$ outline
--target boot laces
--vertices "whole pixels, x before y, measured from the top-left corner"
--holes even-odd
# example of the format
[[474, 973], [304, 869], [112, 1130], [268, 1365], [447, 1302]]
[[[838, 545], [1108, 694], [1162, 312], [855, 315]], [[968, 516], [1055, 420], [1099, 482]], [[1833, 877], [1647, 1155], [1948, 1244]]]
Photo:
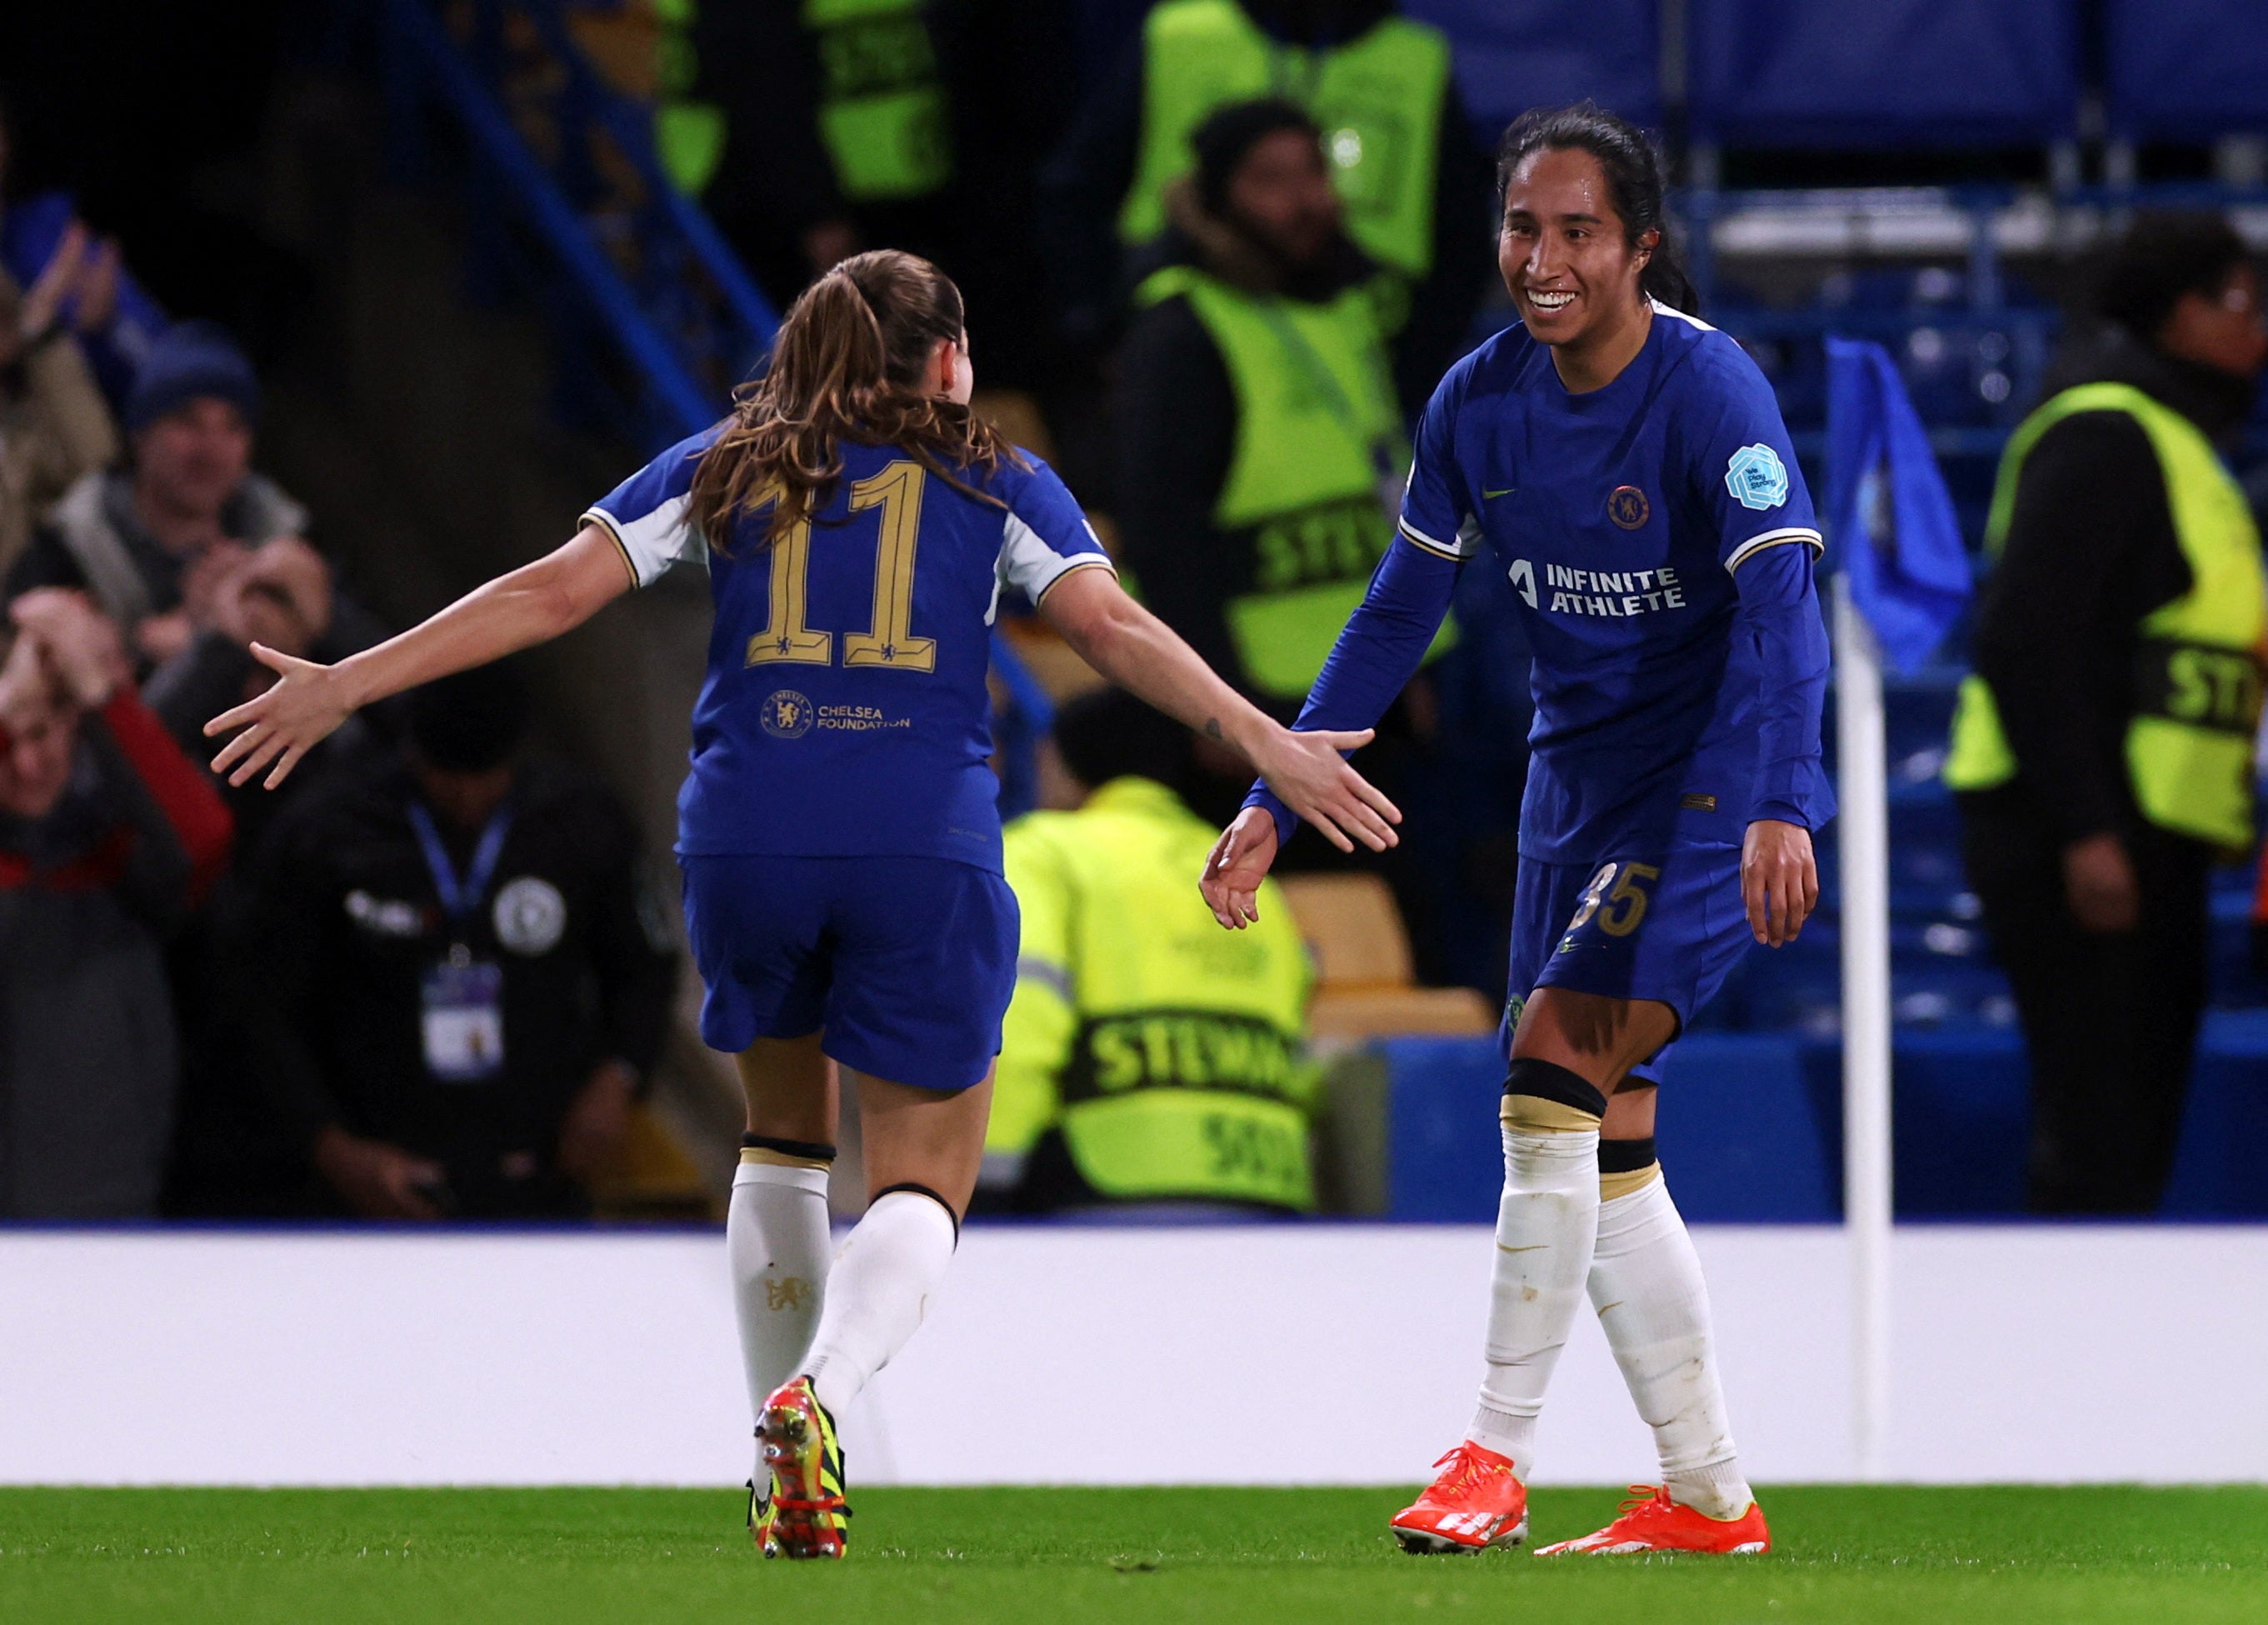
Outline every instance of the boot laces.
[[1666, 1515], [1675, 1506], [1666, 1486], [1627, 1485], [1629, 1495], [1619, 1503], [1617, 1522], [1650, 1520]]
[[1435, 1470], [1447, 1468], [1447, 1472], [1435, 1481], [1432, 1493], [1443, 1496], [1453, 1496], [1469, 1489], [1484, 1479], [1502, 1472], [1503, 1468], [1484, 1461], [1467, 1441], [1457, 1445], [1433, 1464]]

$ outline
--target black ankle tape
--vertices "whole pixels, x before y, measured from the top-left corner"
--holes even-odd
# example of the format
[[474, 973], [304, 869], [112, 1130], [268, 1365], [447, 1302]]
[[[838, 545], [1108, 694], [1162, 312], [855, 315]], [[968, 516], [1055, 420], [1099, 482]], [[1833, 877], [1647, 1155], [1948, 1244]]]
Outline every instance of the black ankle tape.
[[909, 1181], [892, 1185], [874, 1193], [869, 1204], [870, 1208], [887, 1195], [896, 1193], [912, 1193], [926, 1197], [934, 1201], [946, 1213], [953, 1224], [956, 1248], [961, 1230], [961, 1219], [952, 1205], [938, 1192], [920, 1183]]
[[1566, 1067], [1535, 1058], [1514, 1058], [1510, 1063], [1503, 1092], [1508, 1096], [1527, 1096], [1556, 1102], [1602, 1119], [1606, 1113], [1606, 1098], [1593, 1084]]
[[1639, 1171], [1657, 1162], [1656, 1138], [1650, 1135], [1643, 1138], [1622, 1140], [1602, 1138], [1598, 1148], [1598, 1163], [1601, 1174], [1629, 1173]]
[[780, 1137], [745, 1133], [740, 1141], [742, 1149], [768, 1150], [780, 1155], [830, 1164], [837, 1157], [836, 1147], [830, 1143], [805, 1141]]

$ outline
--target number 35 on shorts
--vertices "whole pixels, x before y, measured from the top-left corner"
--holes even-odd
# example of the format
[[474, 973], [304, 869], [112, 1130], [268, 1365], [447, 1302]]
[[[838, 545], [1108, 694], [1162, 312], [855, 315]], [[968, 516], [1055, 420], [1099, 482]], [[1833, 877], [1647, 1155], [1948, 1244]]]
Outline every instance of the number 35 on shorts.
[[1638, 862], [1610, 862], [1602, 866], [1586, 888], [1580, 906], [1566, 927], [1570, 937], [1597, 917], [1598, 928], [1609, 937], [1623, 938], [1634, 934], [1645, 919], [1650, 899], [1650, 887], [1661, 876], [1659, 867]]

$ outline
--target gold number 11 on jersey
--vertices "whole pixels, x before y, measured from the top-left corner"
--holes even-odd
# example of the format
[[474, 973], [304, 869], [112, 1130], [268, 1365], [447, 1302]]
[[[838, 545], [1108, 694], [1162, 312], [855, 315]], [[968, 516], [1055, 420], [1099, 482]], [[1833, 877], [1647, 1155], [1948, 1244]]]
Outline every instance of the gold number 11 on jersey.
[[[880, 508], [871, 629], [843, 636], [843, 665], [931, 673], [937, 664], [935, 639], [910, 635], [910, 615], [925, 470], [916, 462], [899, 460], [851, 486], [849, 506], [851, 513]], [[812, 529], [808, 521], [796, 524], [772, 548], [768, 624], [748, 642], [746, 663], [832, 664], [834, 635], [806, 625]]]

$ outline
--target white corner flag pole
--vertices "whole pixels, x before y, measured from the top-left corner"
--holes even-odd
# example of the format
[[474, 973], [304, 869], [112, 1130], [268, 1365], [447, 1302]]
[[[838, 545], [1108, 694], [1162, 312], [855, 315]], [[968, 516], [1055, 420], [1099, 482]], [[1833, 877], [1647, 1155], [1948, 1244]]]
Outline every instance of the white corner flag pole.
[[1844, 1072], [1845, 1231], [1850, 1242], [1853, 1315], [1853, 1445], [1859, 1479], [1876, 1482], [1885, 1476], [1890, 1395], [1889, 1334], [1892, 1214], [1891, 1014], [1889, 971], [1888, 798], [1881, 668], [1874, 636], [1852, 602], [1846, 576], [1838, 572], [1831, 582], [1837, 720]]

